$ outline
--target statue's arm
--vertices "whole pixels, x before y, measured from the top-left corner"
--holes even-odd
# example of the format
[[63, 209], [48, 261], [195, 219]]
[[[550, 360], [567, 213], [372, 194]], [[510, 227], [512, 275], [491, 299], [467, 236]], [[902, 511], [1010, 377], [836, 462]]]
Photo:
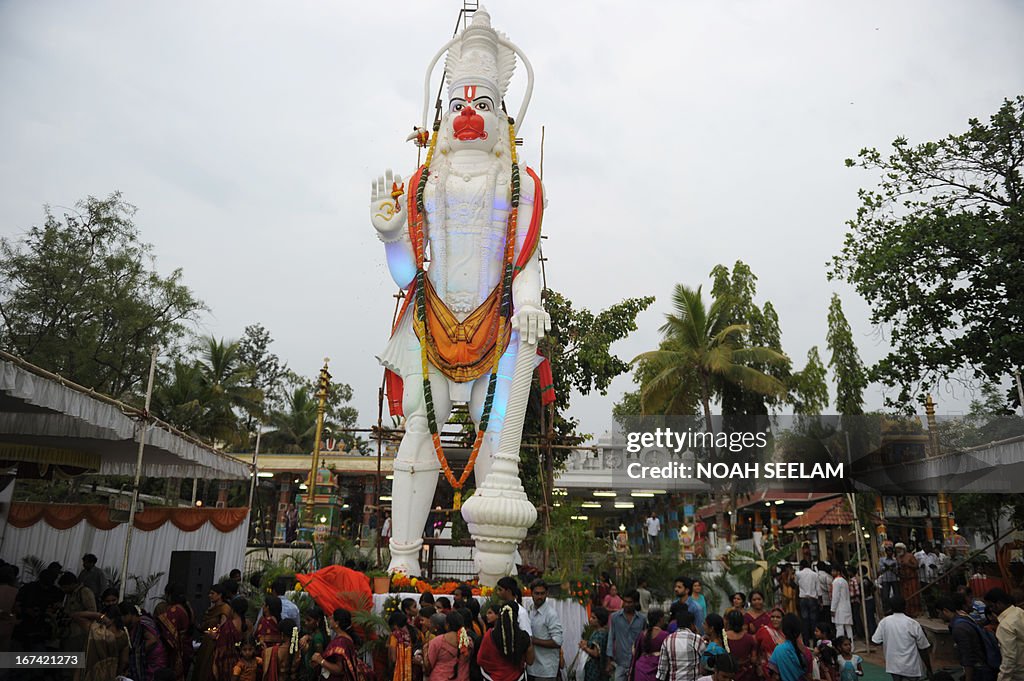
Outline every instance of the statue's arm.
[[[541, 297], [543, 285], [540, 263], [540, 250], [538, 245], [522, 270], [518, 273], [513, 282], [512, 293], [514, 314], [512, 327], [517, 330], [531, 343], [535, 343], [550, 330], [550, 318], [543, 309]], [[543, 194], [533, 177], [524, 173], [523, 191], [520, 200], [519, 212], [517, 218], [517, 237], [516, 258], [524, 246], [535, 209], [543, 209], [534, 205]]]
[[412, 282], [416, 272], [415, 254], [406, 228], [408, 193], [404, 193], [404, 184], [400, 175], [393, 176], [390, 168], [384, 176], [379, 177], [372, 185], [370, 211], [372, 223], [385, 247], [388, 268], [395, 283], [401, 288], [407, 288]]

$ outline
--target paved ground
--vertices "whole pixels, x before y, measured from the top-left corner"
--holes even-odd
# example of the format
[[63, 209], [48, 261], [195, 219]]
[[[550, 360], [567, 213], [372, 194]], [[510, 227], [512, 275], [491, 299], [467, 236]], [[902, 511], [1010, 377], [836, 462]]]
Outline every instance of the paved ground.
[[[864, 676], [861, 677], [861, 681], [892, 681], [892, 676], [886, 673], [886, 660], [882, 653], [882, 645], [871, 645], [871, 652], [867, 652], [863, 650], [863, 643], [861, 643], [859, 648], [856, 653], [864, 658]], [[948, 672], [958, 679], [962, 672], [961, 668], [955, 667], [947, 667], [943, 665], [935, 665], [934, 671], [944, 670]]]

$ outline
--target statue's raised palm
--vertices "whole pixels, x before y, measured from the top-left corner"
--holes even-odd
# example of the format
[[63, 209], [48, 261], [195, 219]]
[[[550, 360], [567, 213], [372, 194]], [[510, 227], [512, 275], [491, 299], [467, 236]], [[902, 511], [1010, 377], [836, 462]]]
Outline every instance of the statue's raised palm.
[[385, 174], [372, 183], [370, 212], [372, 224], [383, 240], [388, 241], [395, 239], [405, 227], [407, 215], [406, 203], [403, 199], [404, 189], [404, 184], [400, 175], [393, 175], [392, 170], [388, 169]]

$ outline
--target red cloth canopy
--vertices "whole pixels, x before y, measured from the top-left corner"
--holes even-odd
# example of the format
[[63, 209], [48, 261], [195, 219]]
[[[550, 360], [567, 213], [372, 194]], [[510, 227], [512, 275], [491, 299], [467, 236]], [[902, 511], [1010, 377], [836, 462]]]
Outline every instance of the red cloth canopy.
[[363, 610], [367, 611], [372, 610], [373, 596], [369, 578], [363, 573], [341, 566], [334, 565], [323, 568], [310, 574], [299, 574], [295, 577], [328, 617], [339, 607], [351, 611]]

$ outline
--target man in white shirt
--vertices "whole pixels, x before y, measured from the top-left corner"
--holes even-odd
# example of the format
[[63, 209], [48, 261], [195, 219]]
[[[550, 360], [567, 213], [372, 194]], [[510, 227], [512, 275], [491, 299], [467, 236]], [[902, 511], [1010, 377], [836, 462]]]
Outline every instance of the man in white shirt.
[[799, 613], [803, 626], [803, 633], [805, 645], [812, 646], [813, 632], [818, 619], [820, 586], [818, 574], [811, 568], [809, 560], [805, 559], [800, 561], [800, 568], [795, 575], [799, 593]]
[[[831, 605], [832, 582], [833, 580], [831, 567], [826, 561], [819, 561], [817, 564], [817, 569], [819, 584], [819, 602], [820, 606], [819, 615], [822, 619], [827, 619], [831, 621], [830, 615], [832, 610]], [[824, 614], [829, 612], [829, 616]]]
[[554, 681], [558, 678], [560, 657], [563, 640], [563, 627], [554, 609], [555, 606], [547, 602], [547, 585], [543, 580], [537, 579], [531, 585], [532, 605], [529, 609], [529, 615], [532, 631], [532, 643], [535, 649], [535, 661], [527, 667], [528, 678], [532, 681]]
[[893, 681], [914, 681], [925, 676], [931, 680], [932, 674], [929, 650], [930, 644], [920, 624], [905, 614], [906, 603], [902, 596], [896, 595], [889, 601], [893, 614], [881, 619], [871, 641], [884, 646], [885, 671], [893, 676]]
[[384, 547], [388, 547], [390, 543], [391, 533], [391, 522], [390, 513], [386, 513], [381, 526], [381, 545]]
[[925, 555], [921, 563], [924, 567], [925, 578], [926, 582], [931, 582], [937, 579], [938, 575], [938, 568], [939, 562], [934, 545], [926, 545]]
[[917, 561], [918, 566], [919, 576], [922, 586], [930, 580], [927, 569], [926, 562], [927, 553], [924, 545], [918, 545], [918, 550], [913, 553], [914, 557]]
[[649, 552], [653, 553], [658, 551], [658, 542], [660, 530], [660, 520], [652, 509], [649, 516], [645, 522], [648, 539], [648, 548]]

